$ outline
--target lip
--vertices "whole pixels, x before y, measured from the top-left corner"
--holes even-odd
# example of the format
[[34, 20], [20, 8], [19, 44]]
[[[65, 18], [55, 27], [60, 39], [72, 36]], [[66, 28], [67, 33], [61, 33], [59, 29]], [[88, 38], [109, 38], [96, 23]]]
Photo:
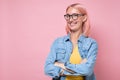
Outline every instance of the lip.
[[72, 27], [73, 27], [78, 23], [76, 22], [71, 22], [68, 24]]

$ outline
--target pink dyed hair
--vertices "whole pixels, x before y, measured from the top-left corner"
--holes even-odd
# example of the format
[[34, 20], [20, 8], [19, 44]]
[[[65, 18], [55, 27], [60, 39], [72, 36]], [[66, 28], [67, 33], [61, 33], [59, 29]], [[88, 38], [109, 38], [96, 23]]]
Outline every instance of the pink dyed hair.
[[[74, 3], [76, 4], [72, 4], [67, 7], [66, 11], [67, 13], [67, 11], [70, 7], [78, 9], [82, 14], [86, 15], [87, 19], [83, 24], [83, 36], [84, 34], [87, 38], [90, 32], [90, 24], [87, 11], [86, 10], [83, 6], [83, 5], [79, 3]], [[66, 26], [66, 30], [67, 34], [71, 31], [70, 30], [68, 26]]]

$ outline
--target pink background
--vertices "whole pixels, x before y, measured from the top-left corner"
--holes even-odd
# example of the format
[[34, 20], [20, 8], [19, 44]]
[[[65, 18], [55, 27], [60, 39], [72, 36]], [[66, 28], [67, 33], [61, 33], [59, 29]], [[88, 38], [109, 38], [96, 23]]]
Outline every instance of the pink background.
[[120, 30], [120, 9], [119, 11], [120, 5], [119, 6], [120, 1], [118, 0], [0, 0], [0, 80], [51, 80], [51, 78], [45, 75], [44, 74], [44, 69], [43, 71], [44, 64], [52, 43], [58, 36], [62, 36], [66, 34], [65, 29], [66, 22], [65, 21], [63, 15], [65, 14], [65, 10], [68, 5], [72, 3], [80, 2], [84, 4], [87, 9], [89, 13], [92, 29], [91, 27], [91, 32], [90, 36], [96, 39], [99, 45], [99, 48], [97, 60], [95, 67], [95, 72], [97, 79], [98, 80], [120, 80]]

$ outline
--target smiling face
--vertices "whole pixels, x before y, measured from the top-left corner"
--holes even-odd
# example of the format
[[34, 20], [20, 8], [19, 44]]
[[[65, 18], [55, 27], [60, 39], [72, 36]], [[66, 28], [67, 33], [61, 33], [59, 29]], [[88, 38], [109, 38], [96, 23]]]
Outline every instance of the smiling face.
[[75, 31], [82, 30], [82, 25], [85, 20], [85, 18], [84, 14], [83, 14], [76, 8], [71, 7], [66, 11], [66, 15], [64, 15], [65, 18], [67, 22], [67, 24], [70, 30], [74, 32]]

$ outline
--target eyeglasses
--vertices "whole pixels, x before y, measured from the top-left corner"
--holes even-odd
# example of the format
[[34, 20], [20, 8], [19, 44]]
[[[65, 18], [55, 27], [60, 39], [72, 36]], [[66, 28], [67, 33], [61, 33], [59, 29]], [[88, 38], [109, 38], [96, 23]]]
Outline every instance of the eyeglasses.
[[84, 14], [77, 14], [75, 13], [71, 15], [69, 14], [65, 14], [64, 17], [67, 21], [68, 20], [71, 18], [74, 20], [77, 20], [79, 16], [84, 16]]

